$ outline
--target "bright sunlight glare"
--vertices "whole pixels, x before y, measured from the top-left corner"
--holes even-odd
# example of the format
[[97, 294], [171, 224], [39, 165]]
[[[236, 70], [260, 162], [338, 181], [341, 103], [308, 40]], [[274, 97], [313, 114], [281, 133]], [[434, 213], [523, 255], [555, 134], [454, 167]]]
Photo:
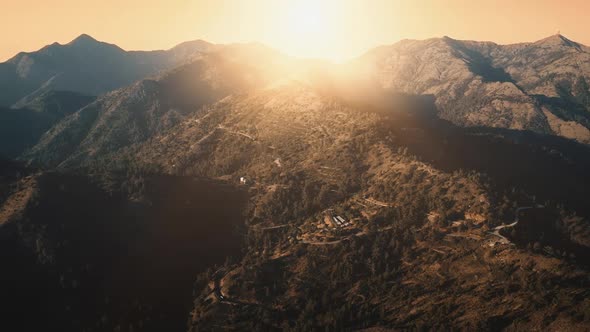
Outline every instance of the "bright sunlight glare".
[[324, 34], [327, 25], [325, 13], [322, 12], [321, 3], [316, 1], [301, 1], [294, 4], [289, 13], [289, 24], [293, 34], [301, 35], [303, 37], [309, 37], [316, 34]]
[[337, 36], [336, 18], [335, 11], [339, 8], [330, 1], [302, 0], [285, 2], [283, 10], [284, 14], [279, 23], [282, 27], [283, 37], [289, 41], [289, 46], [285, 51], [291, 55], [303, 57], [313, 57], [330, 58], [333, 60], [339, 60], [331, 46]]

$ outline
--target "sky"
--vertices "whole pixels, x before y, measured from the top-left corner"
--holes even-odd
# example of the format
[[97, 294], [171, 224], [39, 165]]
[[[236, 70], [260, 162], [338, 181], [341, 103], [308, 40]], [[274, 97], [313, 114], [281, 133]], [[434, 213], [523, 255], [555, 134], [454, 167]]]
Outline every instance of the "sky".
[[0, 0], [2, 13], [0, 23], [0, 61], [6, 60], [20, 51], [33, 51], [53, 42], [66, 43], [84, 32], [99, 40], [116, 44], [127, 50], [168, 49], [183, 41], [201, 39], [216, 43], [247, 42], [261, 42], [293, 56], [325, 58], [340, 61], [360, 55], [375, 46], [394, 43], [402, 39], [422, 39], [446, 36], [462, 39], [494, 41], [501, 44], [534, 41], [560, 32], [568, 38], [590, 46], [590, 0], [498, 0], [494, 1], [474, 0], [253, 0], [28, 0], [17, 1]]

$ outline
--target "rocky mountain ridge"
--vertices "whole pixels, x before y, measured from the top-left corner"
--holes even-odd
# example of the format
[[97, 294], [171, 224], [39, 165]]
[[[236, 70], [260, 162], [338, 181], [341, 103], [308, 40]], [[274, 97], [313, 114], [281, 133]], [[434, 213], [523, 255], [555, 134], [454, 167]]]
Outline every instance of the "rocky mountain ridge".
[[590, 143], [590, 89], [588, 85], [590, 78], [590, 48], [574, 42], [561, 35], [557, 35], [536, 42], [510, 45], [500, 45], [489, 42], [460, 41], [446, 37], [420, 41], [406, 40], [393, 45], [380, 47], [355, 60], [354, 65], [359, 68], [353, 72], [372, 81], [385, 90], [408, 94], [433, 95], [441, 117], [461, 126], [479, 126], [526, 130], [565, 137], [584, 143]]

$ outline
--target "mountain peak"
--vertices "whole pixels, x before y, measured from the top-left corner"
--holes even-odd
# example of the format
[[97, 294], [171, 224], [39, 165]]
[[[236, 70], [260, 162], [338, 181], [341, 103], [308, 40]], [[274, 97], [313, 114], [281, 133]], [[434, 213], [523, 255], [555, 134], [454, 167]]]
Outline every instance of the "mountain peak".
[[559, 33], [557, 34], [556, 34], [538, 41], [534, 44], [544, 45], [555, 46], [562, 46], [579, 48], [580, 46], [579, 44], [571, 40]]
[[202, 51], [206, 51], [214, 46], [214, 44], [212, 44], [203, 40], [194, 40], [192, 41], [187, 41], [179, 44], [170, 49], [170, 51], [179, 52], [184, 53], [197, 51], [201, 52]]
[[183, 47], [189, 45], [198, 45], [209, 46], [214, 45], [206, 41], [201, 39], [196, 39], [198, 40], [191, 40], [183, 42], [174, 46], [173, 48], [178, 48]]
[[89, 35], [87, 34], [82, 34], [76, 38], [69, 43], [69, 45], [88, 44], [94, 43], [98, 43], [98, 41]]

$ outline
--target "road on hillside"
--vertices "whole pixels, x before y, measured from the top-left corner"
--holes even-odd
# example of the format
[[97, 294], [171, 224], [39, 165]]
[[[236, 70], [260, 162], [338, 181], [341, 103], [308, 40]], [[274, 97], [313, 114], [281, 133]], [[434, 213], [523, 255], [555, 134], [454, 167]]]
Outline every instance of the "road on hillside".
[[[488, 234], [490, 234], [494, 235], [502, 239], [502, 243], [508, 244], [512, 244], [512, 242], [507, 238], [499, 233], [502, 229], [515, 227], [518, 224], [519, 220], [519, 213], [522, 211], [535, 208], [536, 207], [531, 206], [527, 206], [525, 207], [520, 207], [516, 209], [515, 214], [515, 219], [513, 223], [506, 225], [502, 225], [495, 227], [493, 231]], [[543, 206], [538, 206], [541, 207]]]

